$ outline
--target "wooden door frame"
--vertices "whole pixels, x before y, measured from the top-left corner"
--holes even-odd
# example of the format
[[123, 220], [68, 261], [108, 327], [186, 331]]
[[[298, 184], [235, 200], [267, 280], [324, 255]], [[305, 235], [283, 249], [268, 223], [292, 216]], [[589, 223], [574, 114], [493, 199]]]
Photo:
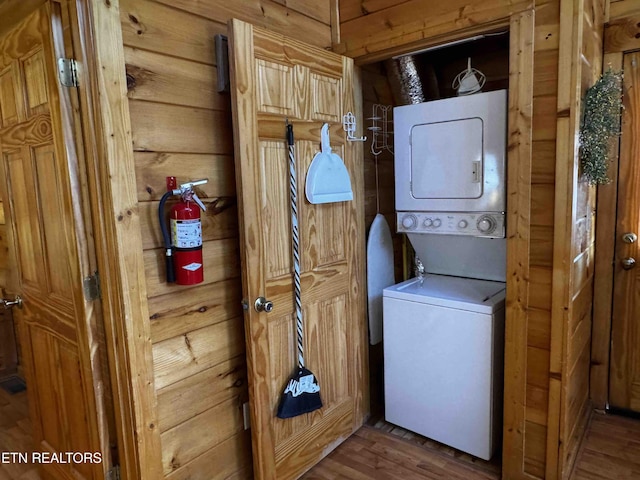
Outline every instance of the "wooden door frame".
[[161, 447], [157, 416], [157, 402], [154, 383], [153, 360], [140, 223], [137, 201], [132, 139], [127, 95], [125, 66], [118, 0], [87, 2], [83, 0], [53, 0], [64, 3], [70, 12], [71, 33], [79, 67], [80, 124], [83, 132], [85, 165], [102, 299], [102, 309], [114, 406], [121, 478], [132, 480], [154, 480], [162, 477]]
[[[609, 388], [610, 348], [612, 324], [614, 277], [614, 265], [616, 234], [618, 177], [620, 137], [611, 146], [608, 175], [612, 182], [598, 186], [596, 210], [596, 249], [598, 253], [595, 260], [594, 297], [592, 337], [592, 348], [590, 382], [590, 392], [595, 408], [604, 409], [609, 407]], [[604, 52], [603, 69], [611, 67], [614, 71], [621, 71], [623, 64], [623, 58], [626, 52], [640, 49], [640, 38], [635, 37], [640, 23], [640, 5], [635, 12], [625, 12], [628, 16], [613, 19], [605, 26], [604, 39]]]
[[[126, 172], [133, 172], [133, 153], [126, 96], [125, 69], [117, 0], [97, 5], [81, 0], [50, 0], [69, 13], [72, 40], [80, 66], [79, 109], [72, 112], [79, 127], [83, 151], [79, 152], [78, 160], [88, 182], [90, 213], [102, 293], [101, 307], [107, 345], [111, 388], [115, 410], [118, 447], [117, 457], [123, 479], [161, 479], [161, 453], [155, 399], [145, 283], [139, 272], [144, 272], [144, 266], [135, 195], [135, 182]], [[3, 20], [0, 24], [0, 33], [7, 31], [48, 0], [5, 0], [0, 5]], [[65, 132], [71, 139], [79, 132]], [[137, 233], [137, 243], [132, 231]]]
[[529, 256], [531, 212], [531, 177], [533, 130], [533, 104], [535, 9], [528, 9], [482, 24], [373, 53], [357, 59], [357, 64], [366, 64], [386, 60], [394, 56], [409, 53], [433, 46], [507, 28], [510, 36], [509, 63], [508, 157], [507, 182], [507, 281], [506, 302], [503, 429], [503, 456], [502, 472], [503, 478], [516, 479], [532, 478], [523, 473], [525, 429], [527, 344]]
[[[106, 340], [111, 389], [114, 405], [118, 446], [117, 461], [121, 467], [121, 478], [133, 480], [162, 478], [160, 436], [158, 425], [144, 265], [135, 185], [132, 141], [127, 97], [125, 65], [119, 15], [118, 0], [87, 2], [83, 0], [52, 0], [68, 10], [72, 41], [79, 65], [80, 86], [78, 90], [80, 109], [73, 112], [82, 134], [83, 151], [79, 155], [80, 168], [85, 171], [89, 194], [90, 213], [102, 295], [101, 306]], [[6, 0], [0, 7], [0, 12], [7, 14], [0, 26], [0, 32], [7, 30], [47, 0]]]

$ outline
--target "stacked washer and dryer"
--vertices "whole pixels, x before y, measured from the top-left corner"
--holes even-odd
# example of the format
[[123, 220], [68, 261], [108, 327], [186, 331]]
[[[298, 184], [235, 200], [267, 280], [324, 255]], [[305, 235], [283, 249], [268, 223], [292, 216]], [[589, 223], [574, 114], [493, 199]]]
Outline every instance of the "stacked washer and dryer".
[[502, 90], [394, 108], [394, 130], [397, 231], [406, 234], [425, 269], [424, 274], [383, 290], [385, 415], [388, 421], [488, 461], [499, 444], [502, 420], [504, 317], [506, 266], [505, 214], [506, 208], [506, 133], [507, 91]]

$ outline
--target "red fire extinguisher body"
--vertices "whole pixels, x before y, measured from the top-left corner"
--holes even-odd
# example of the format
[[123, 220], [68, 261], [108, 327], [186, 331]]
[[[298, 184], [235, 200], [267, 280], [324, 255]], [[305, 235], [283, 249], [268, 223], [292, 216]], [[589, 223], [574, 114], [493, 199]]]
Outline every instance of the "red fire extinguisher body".
[[202, 231], [200, 215], [200, 207], [194, 202], [182, 199], [172, 207], [170, 217], [174, 267], [176, 278], [176, 283], [180, 285], [191, 285], [203, 282]]

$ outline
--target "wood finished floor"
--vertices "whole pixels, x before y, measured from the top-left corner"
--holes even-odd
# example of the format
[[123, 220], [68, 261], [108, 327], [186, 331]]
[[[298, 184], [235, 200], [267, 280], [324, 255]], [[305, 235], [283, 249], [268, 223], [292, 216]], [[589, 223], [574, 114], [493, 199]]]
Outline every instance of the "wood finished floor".
[[[501, 478], [499, 458], [485, 462], [384, 422], [378, 422], [373, 425], [364, 426], [315, 467], [301, 478], [308, 480], [364, 480], [368, 479], [395, 480], [496, 480]], [[640, 480], [640, 421], [617, 416], [594, 413], [593, 417], [580, 450], [571, 480]]]
[[[500, 458], [495, 458], [490, 462], [483, 461], [383, 421], [377, 421], [363, 427], [302, 478], [306, 480], [361, 480], [374, 479], [387, 480], [500, 480]], [[594, 413], [579, 452], [571, 480], [640, 480], [640, 421], [618, 416]], [[0, 452], [31, 452], [31, 427], [28, 417], [26, 391], [12, 396], [0, 388]], [[0, 480], [40, 480], [37, 470], [31, 465], [0, 463]]]
[[[32, 449], [32, 439], [31, 426], [28, 415], [27, 395], [26, 391], [12, 395], [0, 388], [0, 452], [23, 452], [30, 453]], [[0, 463], [0, 480], [40, 480], [36, 467], [30, 464], [10, 463]]]
[[571, 480], [640, 480], [640, 420], [611, 415], [596, 413], [592, 417], [591, 422], [581, 446]]

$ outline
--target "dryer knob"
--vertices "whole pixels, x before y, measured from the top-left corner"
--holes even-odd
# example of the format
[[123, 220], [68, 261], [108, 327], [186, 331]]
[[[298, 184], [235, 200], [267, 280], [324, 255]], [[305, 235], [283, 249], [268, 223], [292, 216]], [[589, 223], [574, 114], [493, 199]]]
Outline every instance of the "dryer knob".
[[429, 228], [433, 226], [434, 224], [433, 220], [430, 218], [426, 218], [423, 223], [423, 225], [425, 228]]
[[458, 224], [458, 227], [462, 229], [466, 228], [468, 226], [468, 222], [467, 221], [463, 219], [464, 220], [460, 220]]
[[433, 220], [433, 227], [437, 228], [441, 226], [442, 222], [439, 218], [435, 218], [437, 219]]
[[497, 223], [493, 217], [485, 215], [478, 219], [477, 224], [477, 228], [481, 233], [485, 234], [489, 234], [493, 232], [497, 227]]
[[417, 219], [415, 215], [411, 214], [404, 215], [401, 221], [402, 227], [407, 230], [409, 230], [414, 229], [417, 225]]

